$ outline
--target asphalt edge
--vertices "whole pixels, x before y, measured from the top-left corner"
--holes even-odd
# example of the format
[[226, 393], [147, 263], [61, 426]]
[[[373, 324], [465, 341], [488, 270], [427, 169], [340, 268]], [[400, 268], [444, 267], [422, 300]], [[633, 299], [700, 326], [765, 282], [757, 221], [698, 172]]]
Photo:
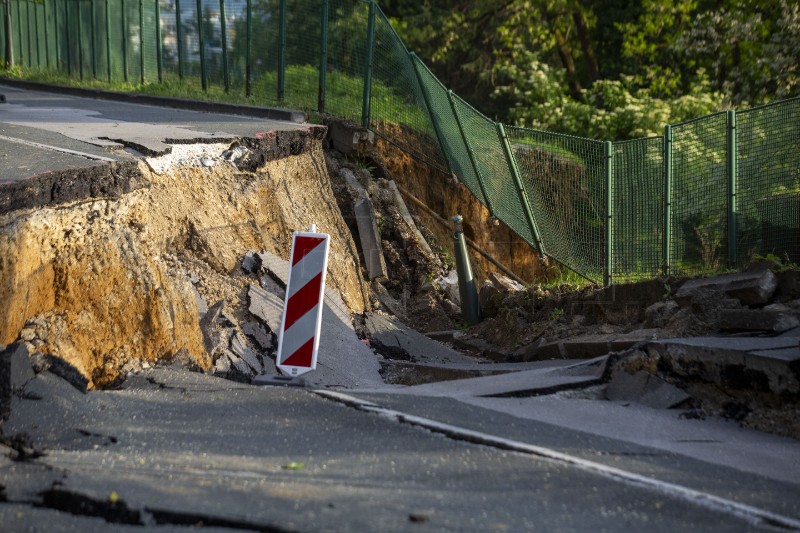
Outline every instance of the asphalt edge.
[[0, 76], [0, 84], [22, 89], [55, 93], [59, 94], [128, 103], [150, 105], [195, 111], [237, 115], [298, 123], [303, 123], [307, 121], [307, 116], [304, 112], [282, 108], [253, 106], [249, 105], [226, 103], [159, 96], [139, 93], [121, 92], [116, 92], [93, 88], [85, 88], [14, 79]]

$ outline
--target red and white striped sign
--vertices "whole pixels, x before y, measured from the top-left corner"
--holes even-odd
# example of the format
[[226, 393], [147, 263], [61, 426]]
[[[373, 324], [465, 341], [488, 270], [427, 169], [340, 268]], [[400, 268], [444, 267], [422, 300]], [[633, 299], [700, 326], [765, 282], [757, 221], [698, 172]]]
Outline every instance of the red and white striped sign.
[[277, 366], [280, 371], [291, 376], [298, 376], [316, 368], [324, 298], [325, 281], [329, 249], [329, 235], [317, 233], [313, 224], [309, 232], [294, 232], [291, 256], [291, 266], [289, 274], [283, 315], [278, 340]]

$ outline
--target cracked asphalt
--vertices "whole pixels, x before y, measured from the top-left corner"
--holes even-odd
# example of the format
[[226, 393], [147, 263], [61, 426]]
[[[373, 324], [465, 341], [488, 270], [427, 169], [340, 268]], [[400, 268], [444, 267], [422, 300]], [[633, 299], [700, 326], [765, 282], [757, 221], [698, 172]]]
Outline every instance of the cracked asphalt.
[[[5, 444], [0, 462], [0, 481], [4, 502], [0, 503], [0, 522], [7, 531], [64, 531], [144, 528], [169, 531], [199, 524], [210, 530], [307, 531], [614, 531], [622, 529], [658, 531], [697, 529], [712, 531], [745, 531], [765, 526], [727, 513], [545, 459], [442, 435], [378, 414], [363, 412], [303, 389], [249, 386], [179, 369], [154, 369], [130, 378], [120, 390], [82, 393], [48, 371], [37, 375], [12, 401], [11, 416], [2, 427]], [[538, 441], [536, 426], [521, 427], [491, 411], [461, 408], [454, 419], [463, 424], [497, 422]], [[541, 440], [567, 442], [576, 432], [559, 434], [552, 429]], [[645, 457], [651, 474], [659, 474], [665, 465]], [[579, 446], [588, 451], [598, 444], [585, 435]], [[762, 491], [763, 479], [740, 493]], [[624, 451], [608, 440], [599, 448]], [[796, 487], [785, 498], [796, 503]], [[427, 409], [432, 406], [404, 405], [410, 409]], [[453, 410], [440, 405], [440, 414]], [[705, 475], [720, 474], [706, 468]], [[787, 489], [773, 484], [771, 490]]]

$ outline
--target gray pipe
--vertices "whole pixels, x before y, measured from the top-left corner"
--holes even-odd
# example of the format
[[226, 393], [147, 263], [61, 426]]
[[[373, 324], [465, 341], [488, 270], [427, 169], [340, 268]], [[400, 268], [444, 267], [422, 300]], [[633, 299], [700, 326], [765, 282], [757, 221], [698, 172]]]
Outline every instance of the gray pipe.
[[475, 325], [481, 321], [481, 316], [480, 307], [476, 285], [468, 255], [466, 243], [463, 231], [463, 217], [459, 215], [455, 215], [450, 219], [454, 224], [453, 242], [456, 259], [456, 266], [459, 284], [459, 290], [461, 301], [462, 314], [464, 318], [469, 325]]

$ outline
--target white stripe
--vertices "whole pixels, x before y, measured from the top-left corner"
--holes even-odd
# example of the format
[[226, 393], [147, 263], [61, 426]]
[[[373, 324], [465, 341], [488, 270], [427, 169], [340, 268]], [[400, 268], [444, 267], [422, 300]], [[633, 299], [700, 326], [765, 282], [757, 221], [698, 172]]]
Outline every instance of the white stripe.
[[283, 332], [278, 360], [281, 365], [283, 360], [292, 355], [311, 338], [315, 336], [317, 319], [320, 306], [316, 305], [298, 320], [287, 330]]
[[312, 279], [321, 272], [325, 263], [326, 250], [327, 239], [321, 242], [297, 263], [291, 269], [287, 300], [301, 289]]
[[403, 422], [423, 427], [429, 430], [475, 443], [538, 456], [556, 462], [569, 464], [578, 468], [633, 485], [649, 488], [658, 492], [714, 511], [726, 513], [736, 516], [756, 526], [771, 525], [800, 531], [800, 520], [782, 515], [672, 483], [662, 481], [566, 454], [555, 450], [478, 432], [385, 408], [358, 398], [333, 391], [315, 390], [315, 394], [338, 401], [365, 411], [374, 413]]

